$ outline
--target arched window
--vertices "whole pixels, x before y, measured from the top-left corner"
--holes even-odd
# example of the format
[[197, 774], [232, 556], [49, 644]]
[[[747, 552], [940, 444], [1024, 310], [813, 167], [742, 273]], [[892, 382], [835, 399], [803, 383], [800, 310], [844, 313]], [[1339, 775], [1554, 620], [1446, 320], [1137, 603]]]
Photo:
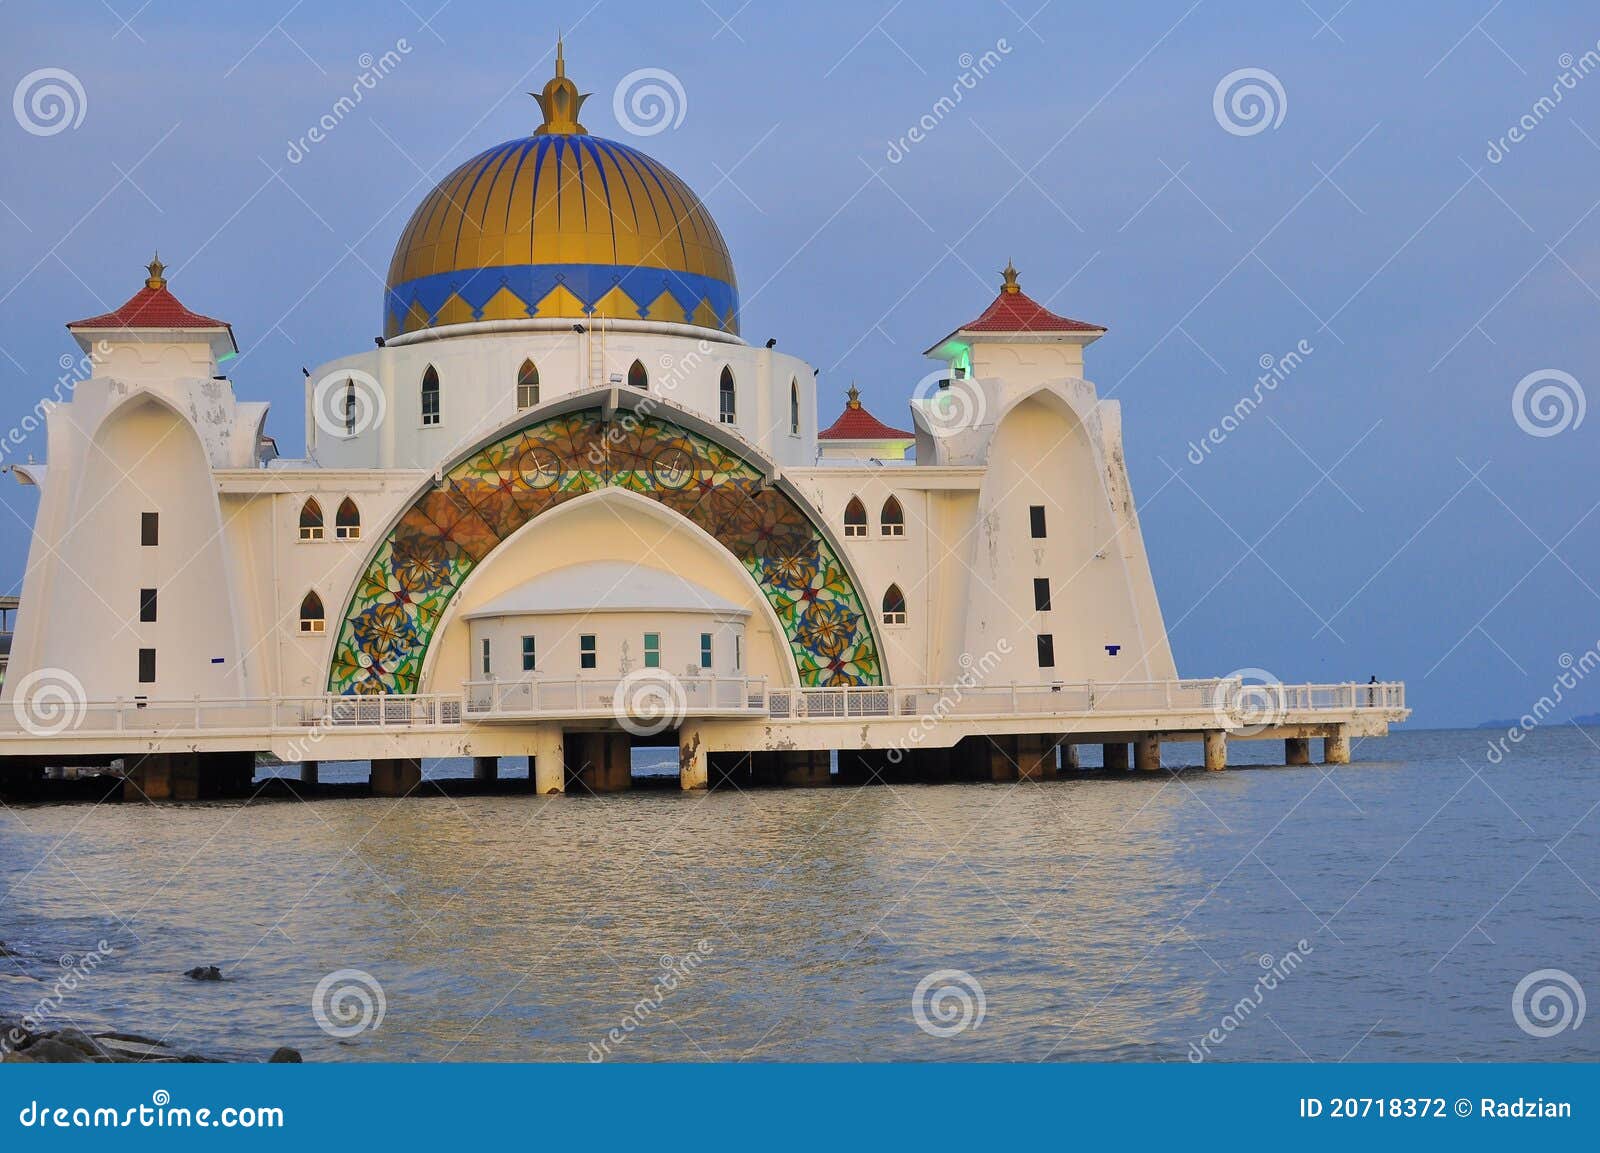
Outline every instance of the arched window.
[[346, 497], [337, 508], [335, 521], [336, 539], [351, 540], [359, 539], [361, 534], [359, 510], [352, 498]]
[[720, 375], [719, 392], [719, 412], [720, 422], [724, 424], [735, 424], [737, 419], [736, 410], [736, 397], [734, 377], [729, 366], [724, 366]]
[[540, 380], [537, 368], [530, 358], [522, 363], [517, 376], [517, 409], [526, 409], [540, 404]]
[[322, 540], [324, 535], [324, 519], [321, 507], [314, 498], [308, 498], [303, 505], [299, 517], [299, 540]]
[[904, 596], [897, 584], [892, 584], [883, 596], [882, 604], [883, 622], [887, 625], [904, 625], [906, 621], [906, 608]]
[[642, 362], [636, 359], [628, 370], [627, 382], [629, 386], [641, 390], [648, 390], [648, 374]]
[[885, 536], [904, 536], [904, 517], [902, 507], [896, 497], [891, 495], [886, 500], [882, 508], [880, 519], [881, 534]]
[[867, 537], [867, 516], [865, 508], [859, 498], [853, 497], [847, 503], [844, 514], [844, 537]]
[[300, 631], [305, 634], [322, 633], [325, 627], [324, 611], [321, 599], [315, 591], [309, 591], [303, 599], [300, 608]]
[[791, 378], [790, 405], [790, 430], [792, 435], [799, 435], [800, 429], [800, 406], [797, 381]]
[[355, 388], [355, 381], [347, 379], [344, 402], [344, 432], [346, 437], [352, 437], [356, 435], [356, 429], [358, 410]]
[[441, 424], [440, 383], [438, 373], [431, 364], [424, 373], [421, 384], [421, 416], [423, 426], [435, 426]]

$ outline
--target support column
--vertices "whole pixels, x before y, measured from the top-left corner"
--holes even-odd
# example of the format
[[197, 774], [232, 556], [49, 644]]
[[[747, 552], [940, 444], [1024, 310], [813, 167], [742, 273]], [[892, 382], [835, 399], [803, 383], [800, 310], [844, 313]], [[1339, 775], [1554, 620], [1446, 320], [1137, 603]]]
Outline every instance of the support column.
[[680, 788], [685, 791], [706, 790], [709, 786], [709, 755], [704, 746], [702, 735], [698, 729], [683, 728], [680, 732], [679, 754]]
[[386, 797], [403, 797], [417, 789], [421, 780], [421, 758], [387, 758], [370, 761], [370, 786], [374, 795]]
[[1161, 769], [1161, 745], [1159, 737], [1152, 735], [1136, 739], [1134, 752], [1136, 769], [1142, 771], [1156, 771]]
[[1019, 779], [1024, 758], [1020, 751], [1024, 738], [1004, 734], [991, 736], [966, 739], [972, 742], [972, 753], [978, 760], [977, 779], [998, 782], [1011, 782]]
[[1015, 743], [1016, 763], [1016, 775], [1017, 779], [1037, 781], [1055, 779], [1055, 742], [1053, 738], [1043, 735], [1024, 735], [1017, 738]]
[[1227, 734], [1219, 729], [1203, 733], [1204, 749], [1204, 763], [1207, 771], [1221, 771], [1227, 767]]
[[1058, 745], [1060, 752], [1060, 762], [1059, 767], [1062, 772], [1080, 770], [1078, 746], [1070, 743], [1063, 742]]
[[1351, 752], [1349, 734], [1341, 727], [1335, 734], [1324, 738], [1324, 756], [1323, 763], [1329, 765], [1346, 765], [1350, 763]]
[[562, 730], [555, 727], [541, 727], [535, 731], [530, 752], [530, 774], [533, 778], [536, 795], [557, 795], [565, 792], [566, 772]]
[[128, 758], [122, 799], [130, 801], [151, 800], [193, 801], [200, 798], [199, 755], [194, 753], [177, 753], [173, 754], [155, 754]]
[[802, 750], [778, 752], [778, 779], [780, 784], [786, 787], [828, 787], [831, 783], [831, 773], [830, 754], [828, 750]]
[[1286, 738], [1285, 743], [1285, 766], [1299, 766], [1311, 764], [1310, 749], [1310, 741], [1306, 738]]
[[319, 783], [319, 762], [313, 760], [301, 761], [300, 770], [300, 780], [302, 784], [315, 785]]
[[1109, 770], [1127, 770], [1129, 766], [1129, 753], [1128, 744], [1121, 742], [1103, 745], [1103, 763], [1105, 768]]
[[585, 791], [597, 793], [624, 791], [631, 787], [631, 741], [626, 733], [570, 731], [563, 734], [563, 744], [569, 777], [580, 781]]
[[474, 756], [473, 775], [474, 780], [478, 782], [494, 782], [498, 780], [498, 757], [488, 756]]

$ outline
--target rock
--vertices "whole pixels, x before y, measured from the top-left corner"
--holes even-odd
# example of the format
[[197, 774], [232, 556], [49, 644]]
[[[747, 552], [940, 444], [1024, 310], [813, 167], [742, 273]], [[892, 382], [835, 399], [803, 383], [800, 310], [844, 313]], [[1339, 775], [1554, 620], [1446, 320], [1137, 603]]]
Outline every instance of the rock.
[[4, 941], [0, 941], [0, 958], [9, 957], [15, 957], [20, 955], [7, 947]]
[[155, 1042], [117, 1038], [104, 1035], [96, 1039], [109, 1054], [113, 1061], [122, 1062], [171, 1062], [176, 1060], [179, 1054]]
[[218, 966], [213, 965], [209, 966], [199, 966], [186, 971], [184, 975], [191, 979], [199, 981], [219, 981], [223, 980], [222, 974]]
[[288, 1047], [279, 1047], [268, 1059], [268, 1063], [303, 1063], [303, 1058], [299, 1051]]
[[79, 1050], [89, 1057], [108, 1060], [113, 1056], [101, 1044], [81, 1030], [73, 1027], [66, 1027], [54, 1034], [52, 1040]]
[[92, 1060], [90, 1056], [80, 1049], [50, 1037], [38, 1039], [22, 1052], [30, 1061], [52, 1063], [87, 1063]]

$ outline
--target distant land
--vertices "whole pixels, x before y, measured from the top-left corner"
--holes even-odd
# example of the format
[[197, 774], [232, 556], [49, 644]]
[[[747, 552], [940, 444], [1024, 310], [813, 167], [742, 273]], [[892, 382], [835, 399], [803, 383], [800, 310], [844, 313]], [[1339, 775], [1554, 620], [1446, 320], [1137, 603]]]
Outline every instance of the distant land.
[[[1576, 715], [1564, 721], [1555, 723], [1568, 724], [1589, 727], [1600, 727], [1600, 713], [1589, 713]], [[1478, 729], [1509, 729], [1519, 727], [1521, 723], [1520, 719], [1514, 719], [1484, 721], [1474, 727]]]

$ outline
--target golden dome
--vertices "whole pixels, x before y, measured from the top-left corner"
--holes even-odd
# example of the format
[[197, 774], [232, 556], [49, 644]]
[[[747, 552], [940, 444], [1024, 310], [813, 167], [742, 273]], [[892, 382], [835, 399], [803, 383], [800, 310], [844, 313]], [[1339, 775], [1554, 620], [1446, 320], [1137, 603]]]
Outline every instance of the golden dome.
[[388, 275], [384, 329], [387, 336], [454, 324], [524, 318], [607, 318], [685, 323], [738, 333], [737, 283], [728, 249], [713, 219], [689, 187], [663, 165], [631, 147], [587, 134], [576, 119], [584, 98], [566, 76], [559, 46], [555, 75], [538, 97], [546, 120], [534, 135], [500, 144], [467, 161], [439, 183], [415, 210], [396, 248]]

